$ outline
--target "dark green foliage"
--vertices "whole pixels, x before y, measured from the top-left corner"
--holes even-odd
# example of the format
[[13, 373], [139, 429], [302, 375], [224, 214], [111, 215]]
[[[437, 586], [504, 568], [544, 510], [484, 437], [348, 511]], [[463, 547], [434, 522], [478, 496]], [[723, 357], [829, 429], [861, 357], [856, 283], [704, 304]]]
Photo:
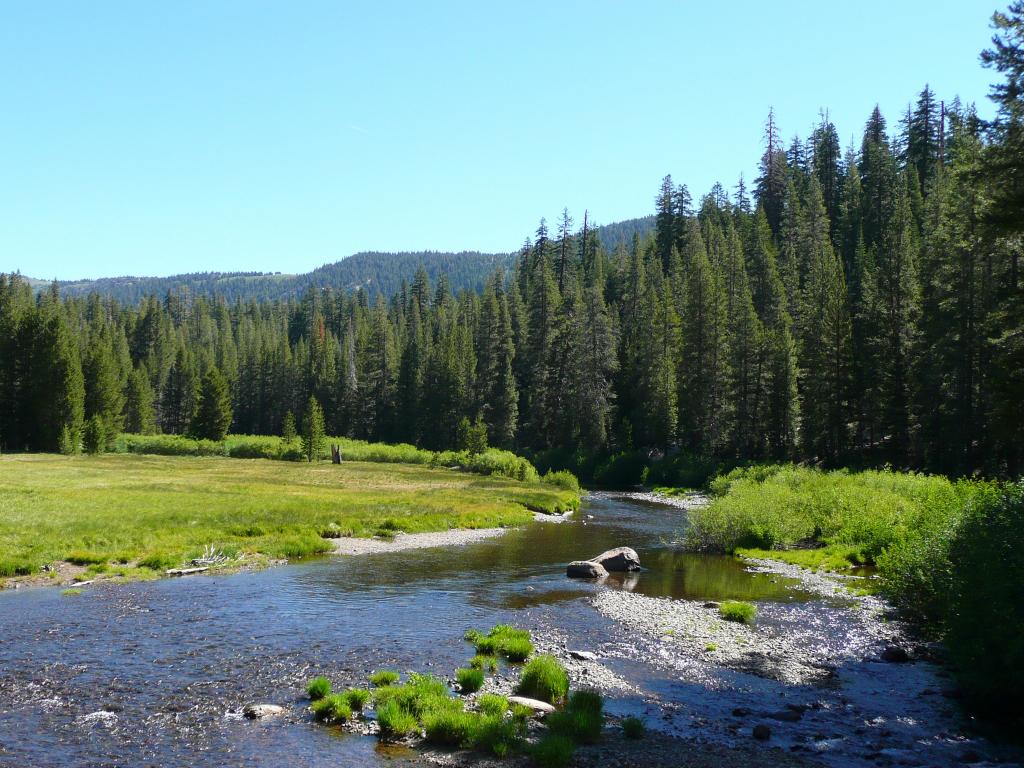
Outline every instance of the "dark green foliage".
[[100, 417], [96, 415], [87, 421], [83, 430], [82, 439], [82, 446], [85, 453], [92, 454], [102, 453], [105, 448], [106, 438], [104, 425]]
[[306, 410], [303, 417], [302, 440], [303, 452], [307, 461], [312, 462], [322, 457], [326, 440], [325, 435], [324, 415], [321, 406], [315, 397], [311, 395], [306, 405]]
[[638, 740], [643, 738], [646, 734], [646, 728], [642, 720], [634, 716], [630, 716], [623, 719], [621, 723], [623, 734], [627, 739]]
[[531, 749], [531, 755], [538, 768], [566, 768], [569, 764], [575, 750], [575, 744], [571, 739], [561, 735], [549, 733], [542, 737]]
[[973, 706], [986, 714], [1009, 722], [1018, 727], [1024, 724], [1024, 557], [1024, 484], [1018, 483], [1000, 488], [990, 488], [976, 496], [968, 508], [949, 545], [949, 558], [952, 576], [949, 598], [947, 644], [961, 684]]
[[552, 703], [558, 702], [565, 698], [569, 687], [568, 677], [564, 667], [555, 657], [548, 655], [542, 655], [534, 658], [524, 666], [516, 692], [524, 696]]
[[296, 423], [293, 415], [291, 411], [287, 411], [285, 415], [282, 424], [282, 429], [281, 434], [284, 441], [290, 443], [296, 439], [297, 435]]
[[332, 687], [330, 680], [324, 677], [319, 677], [310, 681], [307, 687], [307, 693], [312, 700], [318, 700], [323, 698], [331, 693]]
[[150, 435], [156, 433], [156, 421], [155, 396], [146, 372], [140, 368], [135, 368], [129, 376], [126, 390], [124, 427], [126, 432], [143, 435]]
[[216, 368], [210, 368], [202, 379], [198, 404], [189, 429], [190, 435], [195, 438], [216, 441], [222, 441], [226, 436], [232, 420], [231, 398], [226, 379]]

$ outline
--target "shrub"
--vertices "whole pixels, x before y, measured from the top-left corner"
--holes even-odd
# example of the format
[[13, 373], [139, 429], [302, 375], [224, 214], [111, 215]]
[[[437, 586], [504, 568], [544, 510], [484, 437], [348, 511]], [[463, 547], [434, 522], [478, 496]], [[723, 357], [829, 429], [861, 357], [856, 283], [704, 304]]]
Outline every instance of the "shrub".
[[416, 717], [408, 712], [395, 701], [387, 701], [377, 709], [377, 719], [380, 729], [381, 737], [386, 740], [401, 738], [410, 734], [418, 729], [419, 725]]
[[484, 680], [484, 675], [481, 670], [473, 668], [461, 668], [456, 670], [456, 680], [463, 694], [472, 693], [476, 692], [483, 686]]
[[335, 723], [347, 721], [352, 718], [352, 710], [345, 696], [341, 694], [332, 694], [316, 700], [311, 707], [314, 717], [319, 721]]
[[558, 702], [565, 698], [569, 685], [567, 673], [563, 665], [554, 656], [542, 655], [534, 658], [524, 667], [520, 681], [517, 687], [517, 692], [525, 696], [552, 703]]
[[553, 471], [549, 470], [542, 478], [543, 483], [552, 485], [578, 494], [581, 490], [580, 483], [576, 476], [566, 470]]
[[747, 602], [733, 601], [724, 601], [719, 608], [719, 613], [721, 617], [727, 621], [749, 624], [753, 622], [757, 611], [755, 606]]
[[572, 758], [575, 748], [573, 741], [563, 736], [549, 733], [540, 739], [532, 748], [531, 754], [537, 765], [541, 768], [566, 768]]
[[397, 682], [400, 678], [400, 674], [396, 671], [390, 670], [381, 670], [374, 673], [369, 676], [369, 682], [376, 687], [383, 687], [390, 686]]
[[488, 715], [502, 715], [509, 709], [509, 703], [506, 697], [495, 694], [482, 694], [478, 699], [477, 703], [481, 712]]
[[597, 466], [594, 473], [594, 480], [597, 485], [607, 488], [629, 488], [640, 484], [648, 460], [641, 452], [635, 451], [621, 452], [613, 455]]
[[317, 677], [310, 681], [306, 689], [310, 699], [315, 701], [322, 699], [331, 694], [332, 688], [331, 681], [325, 677]]
[[496, 673], [498, 665], [496, 656], [490, 655], [478, 654], [468, 661], [471, 668], [478, 669], [486, 673]]
[[624, 737], [628, 739], [638, 740], [644, 737], [646, 733], [646, 728], [642, 720], [634, 716], [629, 716], [622, 720], [621, 725]]
[[362, 688], [353, 688], [347, 690], [342, 694], [345, 698], [349, 705], [354, 710], [362, 710], [365, 705], [371, 697], [371, 693], [368, 689]]
[[995, 717], [1017, 727], [1024, 725], [1024, 627], [1024, 601], [1020, 597], [1024, 581], [1024, 481], [1000, 487], [988, 487], [973, 499], [951, 541], [949, 555], [953, 576], [948, 609], [948, 630], [946, 642], [968, 702], [983, 714]]

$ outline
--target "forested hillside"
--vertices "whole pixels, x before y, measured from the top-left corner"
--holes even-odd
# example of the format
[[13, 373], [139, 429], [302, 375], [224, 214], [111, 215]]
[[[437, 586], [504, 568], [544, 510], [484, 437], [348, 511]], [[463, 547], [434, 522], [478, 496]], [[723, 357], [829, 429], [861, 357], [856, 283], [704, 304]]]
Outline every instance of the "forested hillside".
[[[427, 251], [410, 253], [362, 252], [302, 274], [260, 273], [198, 273], [161, 277], [120, 277], [57, 283], [63, 296], [87, 296], [92, 293], [115, 299], [124, 304], [134, 305], [151, 295], [163, 297], [167, 294], [218, 296], [230, 301], [255, 299], [260, 300], [299, 298], [310, 288], [330, 288], [343, 291], [352, 291], [361, 288], [372, 297], [379, 293], [389, 296], [400, 290], [402, 280], [409, 280], [421, 266], [433, 281], [445, 274], [454, 290], [481, 290], [489, 275], [499, 266], [508, 268], [514, 259], [512, 255], [471, 252], [447, 253]], [[32, 279], [33, 283], [40, 291], [50, 284]]]
[[[111, 438], [118, 430], [180, 432], [196, 429], [196, 412], [212, 396], [229, 400], [233, 432], [278, 433], [290, 411], [299, 419], [311, 394], [322, 404], [328, 427], [335, 434], [445, 448], [459, 441], [459, 421], [481, 419], [494, 446], [607, 455], [620, 451], [669, 452], [721, 461], [796, 458], [824, 464], [890, 464], [952, 473], [1021, 471], [1024, 433], [1024, 295], [1021, 279], [1023, 126], [1021, 14], [1011, 14], [987, 60], [1007, 80], [993, 90], [999, 118], [986, 125], [969, 105], [942, 101], [926, 86], [905, 115], [890, 124], [878, 109], [868, 116], [859, 145], [842, 150], [836, 126], [824, 118], [807, 138], [783, 144], [771, 113], [766, 122], [758, 179], [698, 197], [666, 176], [657, 195], [653, 233], [609, 250], [593, 227], [577, 226], [565, 211], [551, 230], [544, 221], [505, 271], [502, 258], [478, 256], [491, 274], [484, 282], [452, 261], [432, 274], [424, 265], [405, 283], [400, 273], [344, 272], [350, 259], [306, 276], [300, 301], [284, 291], [251, 294], [215, 286], [122, 299], [34, 293], [18, 277], [0, 279], [0, 440], [5, 450], [75, 450], [85, 419], [96, 418]], [[348, 290], [368, 279], [384, 291]], [[231, 281], [282, 280], [241, 276]]]

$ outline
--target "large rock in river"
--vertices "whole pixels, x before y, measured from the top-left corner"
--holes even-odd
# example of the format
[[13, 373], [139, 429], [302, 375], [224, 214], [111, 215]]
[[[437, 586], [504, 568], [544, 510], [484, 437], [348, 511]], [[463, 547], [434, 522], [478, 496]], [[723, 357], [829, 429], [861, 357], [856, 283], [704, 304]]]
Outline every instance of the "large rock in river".
[[608, 570], [604, 568], [601, 564], [591, 561], [573, 561], [568, 564], [566, 571], [567, 577], [590, 579], [604, 578], [608, 576]]
[[621, 572], [640, 571], [641, 567], [638, 555], [632, 548], [626, 547], [621, 547], [606, 551], [591, 559], [591, 561], [600, 564], [607, 572]]

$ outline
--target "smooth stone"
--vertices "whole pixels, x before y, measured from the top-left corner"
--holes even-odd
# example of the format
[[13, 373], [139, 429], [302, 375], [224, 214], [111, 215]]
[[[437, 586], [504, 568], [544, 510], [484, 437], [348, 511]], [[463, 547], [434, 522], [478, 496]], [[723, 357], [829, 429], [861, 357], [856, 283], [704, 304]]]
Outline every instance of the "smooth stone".
[[752, 728], [752, 734], [755, 739], [762, 741], [768, 741], [771, 737], [771, 730], [767, 725], [759, 724]]
[[571, 658], [582, 661], [595, 661], [599, 658], [596, 653], [589, 651], [570, 650], [568, 653]]
[[518, 704], [529, 708], [541, 716], [555, 712], [556, 708], [551, 704], [538, 700], [530, 698], [518, 696], [509, 696], [508, 700], [510, 704]]
[[766, 716], [772, 719], [785, 722], [798, 722], [802, 717], [802, 712], [788, 709], [770, 713]]
[[608, 576], [608, 572], [601, 564], [590, 561], [574, 561], [569, 563], [566, 569], [566, 575], [571, 578], [578, 578], [591, 579], [604, 578]]
[[626, 547], [620, 547], [606, 551], [591, 559], [592, 561], [601, 565], [609, 572], [622, 572], [639, 571], [641, 567], [638, 555], [632, 548]]
[[269, 704], [260, 704], [254, 705], [250, 704], [243, 708], [243, 716], [248, 719], [261, 719], [267, 717], [277, 716], [283, 714], [285, 710], [282, 706]]

